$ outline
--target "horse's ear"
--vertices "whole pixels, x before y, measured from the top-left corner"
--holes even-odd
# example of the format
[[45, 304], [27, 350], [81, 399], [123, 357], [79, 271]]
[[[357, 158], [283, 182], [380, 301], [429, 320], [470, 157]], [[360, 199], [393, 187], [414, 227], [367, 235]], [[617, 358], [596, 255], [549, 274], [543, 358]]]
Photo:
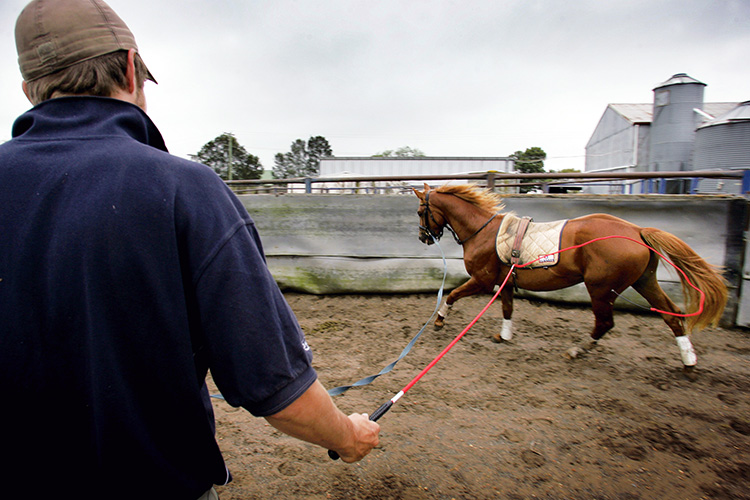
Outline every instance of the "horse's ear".
[[428, 184], [426, 183], [424, 183], [424, 192], [426, 193], [430, 188]]
[[415, 194], [420, 200], [424, 200], [424, 194], [420, 192], [414, 188], [412, 188]]

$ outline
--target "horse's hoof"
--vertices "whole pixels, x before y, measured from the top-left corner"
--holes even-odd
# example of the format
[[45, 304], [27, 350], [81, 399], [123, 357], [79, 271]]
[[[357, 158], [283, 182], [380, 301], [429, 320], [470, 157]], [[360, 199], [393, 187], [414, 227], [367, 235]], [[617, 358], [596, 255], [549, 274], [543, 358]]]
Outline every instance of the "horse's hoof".
[[435, 330], [439, 330], [443, 328], [444, 324], [445, 317], [442, 314], [438, 313], [436, 318], [434, 322], [434, 328]]
[[491, 336], [491, 338], [492, 342], [497, 343], [501, 343], [504, 341], [501, 336], [500, 334], [495, 334]]
[[593, 350], [598, 344], [598, 340], [590, 340], [583, 349], [585, 351]]
[[691, 366], [684, 366], [683, 369], [683, 375], [690, 381], [696, 381], [698, 377], [698, 376], [695, 370], [695, 366]]
[[577, 358], [586, 352], [585, 350], [579, 347], [571, 347], [571, 348], [567, 350], [565, 354], [568, 358], [572, 360]]

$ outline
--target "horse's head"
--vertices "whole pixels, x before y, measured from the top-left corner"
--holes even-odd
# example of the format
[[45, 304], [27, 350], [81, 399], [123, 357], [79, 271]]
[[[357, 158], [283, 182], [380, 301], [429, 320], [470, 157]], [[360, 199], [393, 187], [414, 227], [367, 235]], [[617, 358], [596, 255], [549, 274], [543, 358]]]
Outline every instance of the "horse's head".
[[447, 222], [442, 212], [438, 209], [430, 205], [430, 188], [425, 182], [424, 187], [424, 193], [413, 188], [414, 193], [420, 199], [420, 205], [417, 212], [420, 221], [419, 230], [419, 240], [423, 243], [430, 245], [442, 237], [443, 230]]

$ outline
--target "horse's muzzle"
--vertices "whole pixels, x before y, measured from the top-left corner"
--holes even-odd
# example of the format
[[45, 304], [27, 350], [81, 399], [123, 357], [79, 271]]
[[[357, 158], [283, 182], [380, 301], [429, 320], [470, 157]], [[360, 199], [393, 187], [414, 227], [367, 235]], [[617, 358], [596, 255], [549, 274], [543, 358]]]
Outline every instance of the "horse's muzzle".
[[420, 231], [419, 236], [419, 240], [423, 243], [427, 244], [428, 245], [432, 245], [434, 242], [433, 238], [425, 232], [424, 231]]

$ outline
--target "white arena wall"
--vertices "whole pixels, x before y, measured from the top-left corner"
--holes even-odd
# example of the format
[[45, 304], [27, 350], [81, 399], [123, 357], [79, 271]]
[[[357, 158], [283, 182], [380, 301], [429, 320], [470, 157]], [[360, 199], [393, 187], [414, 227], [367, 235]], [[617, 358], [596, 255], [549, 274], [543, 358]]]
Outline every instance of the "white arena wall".
[[[418, 239], [417, 197], [410, 195], [287, 195], [241, 195], [240, 199], [256, 222], [270, 269], [282, 289], [315, 294], [360, 293], [438, 293], [444, 274], [443, 254], [447, 266], [446, 292], [469, 278], [463, 266], [462, 251], [447, 230], [438, 247], [424, 245]], [[504, 197], [506, 210], [542, 222], [571, 218], [597, 212], [609, 213], [639, 225], [664, 229], [680, 237], [708, 262], [725, 268], [731, 295], [722, 323], [726, 325], [750, 326], [750, 286], [746, 293], [748, 305], [742, 302], [745, 250], [744, 234], [748, 217], [748, 201], [738, 196], [651, 195], [514, 195]], [[588, 297], [582, 284], [561, 291], [538, 293], [519, 291], [518, 296], [565, 302], [587, 303]], [[663, 287], [678, 304], [682, 303], [679, 278], [671, 266], [661, 266], [658, 277]], [[622, 308], [632, 308], [628, 300], [641, 304], [644, 300], [631, 289], [615, 304]]]

